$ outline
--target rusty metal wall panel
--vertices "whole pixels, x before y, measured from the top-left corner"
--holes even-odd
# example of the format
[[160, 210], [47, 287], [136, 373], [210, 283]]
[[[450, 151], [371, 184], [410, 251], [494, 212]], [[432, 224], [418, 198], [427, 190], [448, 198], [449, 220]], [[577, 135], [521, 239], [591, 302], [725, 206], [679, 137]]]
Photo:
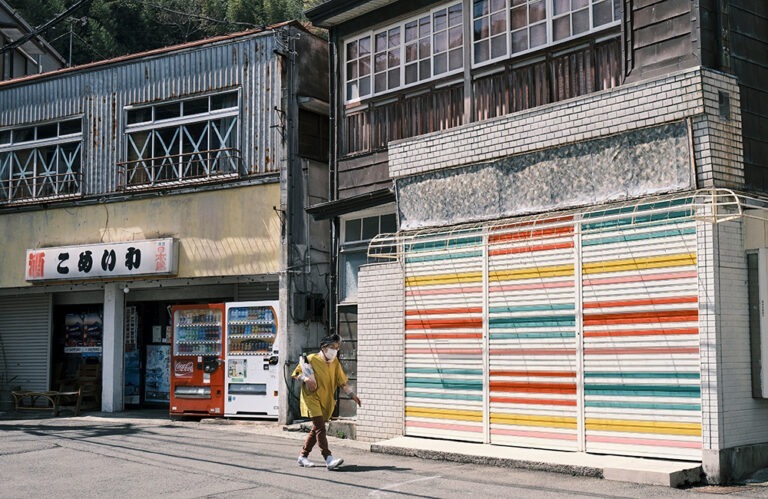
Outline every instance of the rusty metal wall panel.
[[0, 128], [84, 115], [84, 194], [113, 193], [117, 186], [117, 164], [125, 157], [124, 122], [123, 107], [240, 88], [240, 131], [238, 140], [244, 166], [250, 174], [278, 171], [284, 159], [279, 111], [283, 109], [281, 64], [274, 52], [276, 45], [273, 32], [267, 32], [244, 39], [229, 40], [206, 46], [200, 46], [72, 72], [27, 83], [0, 88]]

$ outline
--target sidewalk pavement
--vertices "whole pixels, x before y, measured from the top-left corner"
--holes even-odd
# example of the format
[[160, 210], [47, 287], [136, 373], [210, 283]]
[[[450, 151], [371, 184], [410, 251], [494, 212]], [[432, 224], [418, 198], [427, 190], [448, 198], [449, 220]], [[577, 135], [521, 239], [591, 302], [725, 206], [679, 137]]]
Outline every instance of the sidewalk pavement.
[[[556, 472], [579, 476], [589, 476], [629, 482], [677, 487], [701, 482], [701, 463], [650, 459], [510, 447], [422, 438], [398, 437], [386, 441], [371, 443], [340, 437], [355, 436], [354, 421], [333, 421], [329, 429], [329, 438], [334, 446], [351, 447], [374, 452], [456, 462]], [[78, 417], [61, 416], [55, 419], [62, 424], [77, 426], [84, 425], [91, 426], [118, 422], [147, 425], [165, 425], [169, 424], [189, 426], [201, 425], [223, 431], [234, 431], [243, 433], [260, 434], [303, 440], [311, 425], [301, 422], [286, 426], [280, 425], [274, 421], [214, 418], [170, 420], [166, 410], [141, 410], [116, 413], [90, 412]], [[0, 421], [53, 419], [49, 413], [20, 414], [12, 412], [0, 413]], [[751, 481], [768, 481], [768, 474], [764, 473]]]

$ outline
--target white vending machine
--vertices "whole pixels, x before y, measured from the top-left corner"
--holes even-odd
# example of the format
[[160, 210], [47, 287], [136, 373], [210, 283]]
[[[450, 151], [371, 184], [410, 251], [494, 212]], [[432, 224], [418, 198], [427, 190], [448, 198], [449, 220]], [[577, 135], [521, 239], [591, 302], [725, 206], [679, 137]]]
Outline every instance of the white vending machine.
[[228, 417], [244, 417], [277, 418], [279, 407], [279, 368], [277, 344], [279, 303], [275, 301], [263, 302], [235, 302], [226, 304], [225, 336], [226, 340], [225, 393], [224, 415]]

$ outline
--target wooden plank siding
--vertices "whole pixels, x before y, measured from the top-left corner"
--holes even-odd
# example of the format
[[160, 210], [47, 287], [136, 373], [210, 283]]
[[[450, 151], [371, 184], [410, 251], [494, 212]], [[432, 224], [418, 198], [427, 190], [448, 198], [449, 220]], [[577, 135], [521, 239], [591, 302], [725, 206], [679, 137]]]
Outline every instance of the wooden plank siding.
[[[621, 62], [619, 37], [604, 41], [578, 45], [565, 52], [540, 54], [526, 63], [508, 61], [497, 66], [496, 70], [474, 79], [472, 85], [472, 120], [479, 121], [617, 86], [620, 80]], [[364, 107], [345, 111], [342, 154], [347, 157], [385, 150], [388, 142], [452, 128], [462, 124], [465, 104], [463, 80], [450, 85], [440, 81], [440, 88], [433, 84], [383, 99], [370, 99]]]
[[697, 47], [698, 42], [696, 16], [693, 11], [694, 3], [690, 0], [636, 0], [625, 3], [632, 33], [627, 37], [632, 41], [627, 47], [629, 51], [627, 58], [631, 63], [627, 77], [628, 82], [664, 74], [698, 64]]
[[744, 150], [745, 178], [748, 188], [768, 190], [768, 2], [758, 2], [746, 0], [730, 0], [728, 13], [730, 52], [730, 63], [740, 82], [742, 126]]

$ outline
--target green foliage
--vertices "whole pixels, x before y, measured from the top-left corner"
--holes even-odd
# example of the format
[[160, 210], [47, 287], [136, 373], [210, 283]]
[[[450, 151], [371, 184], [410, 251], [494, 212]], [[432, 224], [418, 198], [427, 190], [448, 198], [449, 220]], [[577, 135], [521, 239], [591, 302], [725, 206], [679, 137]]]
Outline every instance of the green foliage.
[[[72, 48], [71, 56], [73, 65], [149, 50], [156, 48], [259, 27], [293, 19], [305, 20], [303, 11], [318, 4], [319, 0], [218, 0], [90, 0], [69, 17], [42, 34], [67, 60], [70, 54], [70, 41]], [[6, 0], [33, 27], [42, 25], [73, 4], [77, 0]]]

